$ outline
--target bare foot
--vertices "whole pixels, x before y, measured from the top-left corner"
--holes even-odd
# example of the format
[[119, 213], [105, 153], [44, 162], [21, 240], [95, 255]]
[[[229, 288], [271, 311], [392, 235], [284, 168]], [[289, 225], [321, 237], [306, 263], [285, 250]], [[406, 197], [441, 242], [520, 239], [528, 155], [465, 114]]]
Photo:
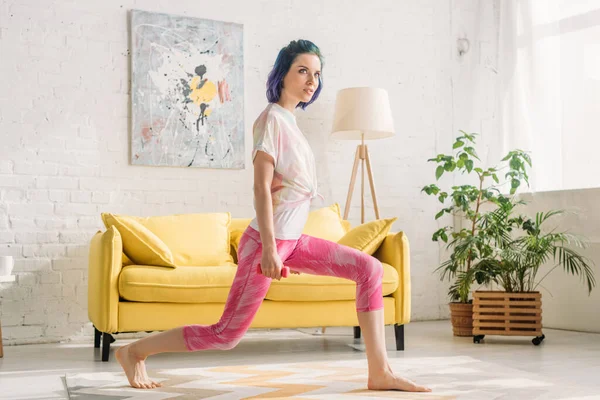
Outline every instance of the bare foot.
[[379, 374], [370, 375], [368, 379], [368, 390], [396, 390], [410, 392], [431, 392], [431, 389], [418, 385], [407, 379], [394, 375], [392, 371], [388, 370]]
[[125, 346], [121, 347], [116, 351], [115, 356], [122, 367], [126, 375], [131, 386], [135, 388], [146, 389], [151, 389], [161, 387], [161, 384], [151, 380], [148, 376], [146, 371], [145, 364], [143, 359], [135, 355], [131, 348], [130, 344]]

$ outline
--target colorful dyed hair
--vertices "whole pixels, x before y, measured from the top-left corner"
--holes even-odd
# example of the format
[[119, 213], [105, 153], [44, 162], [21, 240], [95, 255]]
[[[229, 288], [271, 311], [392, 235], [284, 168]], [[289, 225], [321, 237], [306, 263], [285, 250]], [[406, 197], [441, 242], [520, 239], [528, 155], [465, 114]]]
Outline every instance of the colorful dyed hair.
[[[313, 54], [317, 56], [321, 63], [321, 68], [323, 68], [323, 57], [318, 47], [313, 43], [307, 40], [292, 41], [285, 47], [280, 50], [273, 68], [269, 74], [267, 82], [267, 98], [270, 103], [275, 103], [279, 101], [284, 79], [296, 57], [301, 54]], [[319, 84], [310, 101], [306, 103], [301, 101], [297, 106], [304, 110], [307, 106], [311, 104], [318, 98], [323, 86], [321, 73], [319, 76]]]

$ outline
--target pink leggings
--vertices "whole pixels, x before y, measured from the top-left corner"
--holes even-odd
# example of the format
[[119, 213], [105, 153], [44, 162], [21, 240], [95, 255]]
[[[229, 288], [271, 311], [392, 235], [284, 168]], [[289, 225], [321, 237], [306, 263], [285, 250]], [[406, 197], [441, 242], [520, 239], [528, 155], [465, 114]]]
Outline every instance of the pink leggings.
[[[226, 302], [224, 312], [219, 321], [213, 325], [190, 325], [183, 328], [184, 339], [189, 352], [208, 349], [231, 349], [237, 345], [249, 327], [270, 287], [271, 279], [257, 273], [257, 266], [261, 260], [262, 246], [259, 232], [249, 226], [241, 238], [238, 251], [238, 265], [236, 274]], [[383, 309], [382, 286], [383, 267], [377, 259], [362, 252], [333, 242], [303, 234], [298, 240], [276, 240], [277, 251], [284, 265], [297, 272], [318, 275], [342, 277], [356, 282], [356, 308], [359, 313]]]

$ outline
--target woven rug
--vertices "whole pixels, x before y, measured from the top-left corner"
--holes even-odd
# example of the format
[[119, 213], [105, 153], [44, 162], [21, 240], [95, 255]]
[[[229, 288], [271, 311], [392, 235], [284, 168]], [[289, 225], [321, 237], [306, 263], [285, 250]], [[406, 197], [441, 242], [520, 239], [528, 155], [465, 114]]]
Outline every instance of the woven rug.
[[390, 359], [393, 370], [398, 374], [431, 387], [435, 392], [418, 394], [390, 391], [370, 391], [366, 389], [367, 370], [365, 360], [353, 360], [291, 363], [155, 370], [148, 371], [150, 377], [162, 383], [163, 387], [151, 390], [142, 390], [129, 387], [125, 375], [121, 373], [102, 372], [71, 374], [65, 376], [70, 398], [102, 400], [123, 399], [209, 399], [213, 400], [238, 399], [384, 399], [392, 398], [449, 400], [454, 399], [476, 400], [541, 399], [577, 399], [586, 397], [576, 397], [577, 389], [546, 380], [541, 375], [531, 374], [465, 356], [449, 357], [395, 358]]

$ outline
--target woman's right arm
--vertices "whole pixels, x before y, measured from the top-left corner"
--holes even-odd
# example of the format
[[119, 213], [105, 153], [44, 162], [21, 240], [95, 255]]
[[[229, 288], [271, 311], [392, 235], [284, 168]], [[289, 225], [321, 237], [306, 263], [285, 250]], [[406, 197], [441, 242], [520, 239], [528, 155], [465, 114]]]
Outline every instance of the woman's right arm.
[[271, 186], [275, 168], [273, 157], [262, 151], [257, 151], [254, 161], [254, 193], [256, 204], [256, 213], [260, 234], [262, 246], [262, 251], [261, 266], [263, 275], [275, 279], [281, 279], [281, 270], [283, 264], [277, 252], [276, 242], [274, 232], [272, 199], [271, 192]]

